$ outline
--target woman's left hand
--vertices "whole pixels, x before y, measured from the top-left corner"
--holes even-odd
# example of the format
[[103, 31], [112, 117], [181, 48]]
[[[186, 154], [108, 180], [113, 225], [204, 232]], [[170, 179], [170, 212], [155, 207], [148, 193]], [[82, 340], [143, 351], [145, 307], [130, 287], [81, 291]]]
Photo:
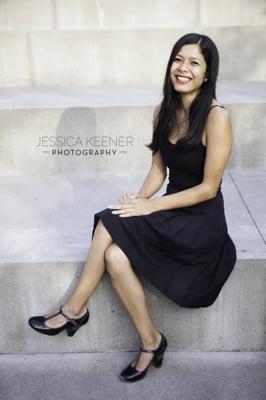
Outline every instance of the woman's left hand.
[[155, 206], [154, 208], [154, 203], [151, 199], [147, 199], [135, 198], [130, 202], [117, 205], [112, 205], [111, 208], [113, 210], [112, 213], [117, 215], [120, 217], [129, 217], [134, 216], [147, 215], [152, 213], [156, 211]]

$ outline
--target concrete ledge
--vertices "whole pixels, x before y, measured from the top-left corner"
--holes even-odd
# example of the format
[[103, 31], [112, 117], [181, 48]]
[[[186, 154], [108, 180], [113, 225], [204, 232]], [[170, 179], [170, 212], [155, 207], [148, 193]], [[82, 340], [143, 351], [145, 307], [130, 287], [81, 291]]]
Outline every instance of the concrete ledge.
[[[94, 87], [72, 88], [13, 88], [0, 90], [0, 128], [3, 133], [0, 140], [0, 176], [21, 175], [78, 174], [103, 174], [109, 171], [116, 175], [123, 171], [128, 174], [149, 169], [151, 161], [151, 151], [144, 145], [150, 143], [152, 136], [152, 117], [155, 105], [159, 103], [161, 94], [159, 88], [105, 87]], [[241, 167], [266, 167], [266, 139], [265, 135], [266, 123], [264, 116], [266, 112], [266, 84], [260, 86], [256, 83], [225, 82], [221, 81], [218, 88], [218, 98], [230, 111], [233, 125], [234, 143], [232, 155], [228, 167], [231, 169]]]
[[[162, 97], [162, 85], [150, 86], [118, 86], [120, 85], [88, 86], [83, 86], [69, 86], [65, 87], [55, 86], [43, 86], [37, 87], [33, 86], [25, 87], [12, 87], [8, 88], [4, 87], [0, 87], [0, 109], [6, 110], [39, 109], [91, 107], [104, 108], [114, 107], [145, 106], [149, 105], [156, 106]], [[225, 80], [219, 79], [217, 82], [217, 99], [222, 102], [229, 104], [264, 104], [266, 101], [266, 82], [250, 82], [231, 80]]]
[[[88, 247], [90, 243], [94, 213], [112, 204], [116, 204], [120, 196], [126, 192], [139, 191], [147, 173], [116, 175], [110, 173], [98, 177], [74, 175], [7, 177], [0, 177], [0, 211], [1, 229], [0, 238], [1, 262], [13, 264], [24, 263], [83, 262], [86, 258]], [[237, 245], [239, 259], [263, 259], [265, 255], [266, 234], [265, 230], [266, 222], [264, 209], [265, 189], [266, 170], [252, 169], [240, 169], [235, 171], [227, 170], [223, 178], [222, 188], [229, 231]], [[167, 178], [162, 187], [153, 197], [160, 197], [166, 190]]]
[[[12, 264], [2, 264], [0, 271], [2, 297], [0, 301], [1, 309], [0, 315], [4, 328], [0, 335], [0, 353], [47, 353], [113, 351], [135, 350], [138, 335], [129, 317], [113, 289], [106, 273], [89, 302], [90, 320], [73, 338], [69, 338], [65, 331], [54, 337], [42, 335], [32, 330], [28, 325], [28, 318], [34, 315], [42, 315], [55, 312], [71, 292], [75, 285], [82, 264], [56, 262], [58, 263]], [[264, 308], [265, 300], [265, 282], [266, 276], [265, 258], [260, 260], [240, 259], [214, 304], [208, 308], [190, 309], [177, 306], [162, 294], [146, 280], [140, 277], [145, 289], [147, 303], [155, 325], [170, 338], [169, 350], [180, 351], [266, 351]]]
[[[93, 213], [111, 204], [124, 192], [138, 190], [144, 176], [136, 175], [128, 180], [128, 176], [102, 180], [92, 181], [90, 177], [39, 177], [1, 178], [0, 210], [2, 223], [0, 241], [1, 256], [0, 273], [0, 318], [6, 328], [0, 331], [0, 353], [17, 353], [60, 352], [127, 350], [134, 349], [137, 337], [135, 329], [114, 291], [106, 274], [90, 300], [88, 305], [91, 312], [91, 318], [88, 324], [80, 330], [74, 338], [68, 338], [65, 332], [56, 337], [46, 337], [31, 330], [26, 323], [30, 316], [55, 311], [73, 289], [90, 245]], [[237, 247], [237, 264], [215, 303], [206, 309], [188, 309], [177, 306], [163, 295], [147, 281], [142, 279], [147, 295], [147, 301], [156, 325], [170, 337], [170, 350], [187, 351], [199, 351], [265, 350], [265, 331], [264, 306], [266, 299], [265, 283], [266, 273], [265, 221], [262, 202], [265, 197], [264, 186], [260, 184], [265, 178], [265, 171], [253, 170], [227, 171], [222, 186], [229, 232]], [[164, 186], [156, 196], [164, 192]], [[105, 194], [99, 190], [99, 184]]]

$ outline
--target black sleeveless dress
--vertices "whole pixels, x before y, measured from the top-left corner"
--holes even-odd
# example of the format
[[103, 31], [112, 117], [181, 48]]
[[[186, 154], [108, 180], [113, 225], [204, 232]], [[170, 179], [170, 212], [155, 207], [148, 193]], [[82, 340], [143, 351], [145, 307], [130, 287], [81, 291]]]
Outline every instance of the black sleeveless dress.
[[[106, 208], [94, 214], [94, 224], [92, 232], [92, 239], [97, 223], [100, 218], [116, 244], [121, 248], [128, 258], [135, 272], [143, 276], [148, 280], [167, 297], [179, 306], [190, 308], [207, 307], [213, 304], [233, 269], [236, 263], [236, 247], [228, 232], [224, 209], [224, 202], [220, 184], [217, 195], [213, 198], [191, 206], [154, 212], [148, 215], [135, 216], [122, 218], [112, 213], [110, 208]], [[206, 148], [202, 143], [196, 148], [177, 157], [173, 149], [173, 144], [168, 140], [161, 149], [162, 156], [169, 169], [169, 181], [166, 191], [163, 196], [175, 193], [202, 183]]]

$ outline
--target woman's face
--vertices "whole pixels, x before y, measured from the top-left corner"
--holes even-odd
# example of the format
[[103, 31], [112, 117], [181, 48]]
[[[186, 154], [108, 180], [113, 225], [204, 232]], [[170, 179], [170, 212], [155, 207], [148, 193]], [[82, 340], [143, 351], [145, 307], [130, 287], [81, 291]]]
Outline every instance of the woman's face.
[[197, 94], [204, 81], [205, 74], [207, 67], [204, 57], [198, 44], [189, 44], [183, 46], [175, 57], [170, 70], [170, 76], [174, 89], [182, 94], [190, 93], [196, 91]]

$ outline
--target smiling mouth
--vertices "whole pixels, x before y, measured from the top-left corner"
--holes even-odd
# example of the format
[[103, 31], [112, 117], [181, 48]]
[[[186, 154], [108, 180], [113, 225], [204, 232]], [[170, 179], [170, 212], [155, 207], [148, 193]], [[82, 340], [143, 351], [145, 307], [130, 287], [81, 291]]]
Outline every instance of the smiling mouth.
[[190, 78], [177, 75], [175, 77], [177, 82], [180, 83], [185, 84], [191, 81], [192, 79]]

